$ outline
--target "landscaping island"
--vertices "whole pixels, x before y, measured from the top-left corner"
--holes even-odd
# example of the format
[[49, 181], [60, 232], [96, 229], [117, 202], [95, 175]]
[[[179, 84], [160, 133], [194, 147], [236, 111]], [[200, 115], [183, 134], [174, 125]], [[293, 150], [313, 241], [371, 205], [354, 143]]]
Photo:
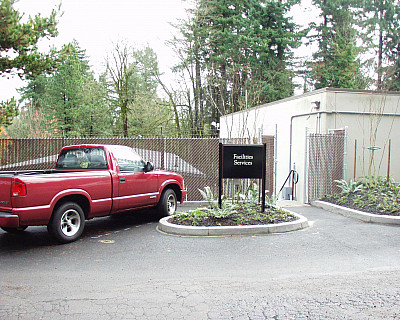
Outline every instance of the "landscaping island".
[[312, 201], [313, 205], [335, 213], [337, 213], [366, 222], [400, 225], [400, 186], [383, 177], [369, 177], [354, 181], [347, 182], [343, 180], [337, 182], [342, 192], [332, 195], [326, 196], [319, 201]]
[[190, 236], [218, 236], [241, 235], [251, 235], [286, 232], [298, 230], [308, 227], [308, 220], [304, 217], [295, 213], [272, 206], [267, 206], [265, 212], [261, 212], [259, 206], [252, 204], [245, 203], [231, 206], [220, 209], [214, 206], [200, 208], [161, 219], [158, 226], [160, 231], [170, 234]]
[[[307, 219], [301, 215], [270, 205], [266, 205], [266, 210], [262, 213], [259, 207], [254, 202], [226, 205], [220, 210], [211, 197], [206, 197], [210, 205], [161, 219], [158, 228], [162, 232], [178, 235], [208, 236], [229, 235], [243, 235], [277, 233], [298, 230], [309, 226]], [[347, 182], [343, 180], [337, 182], [342, 192], [327, 196], [320, 200], [312, 202], [312, 205], [337, 213], [366, 222], [400, 225], [400, 186], [383, 177], [368, 177], [355, 182], [351, 180]]]
[[243, 203], [241, 204], [235, 204], [223, 209], [213, 206], [200, 208], [172, 216], [169, 222], [174, 224], [188, 226], [231, 226], [254, 225], [259, 225], [272, 224], [295, 221], [299, 218], [295, 215], [285, 210], [271, 206], [266, 206], [265, 211], [261, 212], [260, 206], [250, 203]]

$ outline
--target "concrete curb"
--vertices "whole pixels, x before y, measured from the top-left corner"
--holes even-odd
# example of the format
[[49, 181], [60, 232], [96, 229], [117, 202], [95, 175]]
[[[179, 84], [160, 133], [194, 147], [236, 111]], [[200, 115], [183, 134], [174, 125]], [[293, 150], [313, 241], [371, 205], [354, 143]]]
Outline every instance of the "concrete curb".
[[379, 215], [368, 213], [353, 209], [347, 208], [326, 202], [317, 200], [318, 201], [311, 201], [311, 205], [321, 208], [328, 211], [365, 222], [372, 223], [387, 224], [396, 225], [400, 225], [400, 216]]
[[168, 234], [186, 236], [222, 236], [245, 235], [254, 235], [276, 233], [281, 233], [299, 230], [309, 227], [308, 219], [296, 213], [286, 210], [288, 212], [298, 217], [297, 221], [294, 221], [276, 224], [262, 225], [238, 226], [205, 227], [187, 226], [183, 226], [170, 223], [168, 221], [170, 217], [163, 218], [159, 221], [158, 230]]

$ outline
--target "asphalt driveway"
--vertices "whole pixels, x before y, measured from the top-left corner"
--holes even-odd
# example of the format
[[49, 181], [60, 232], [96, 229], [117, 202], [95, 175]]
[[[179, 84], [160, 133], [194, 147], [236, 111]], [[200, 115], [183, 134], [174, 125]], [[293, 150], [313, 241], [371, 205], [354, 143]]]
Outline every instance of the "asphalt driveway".
[[379, 319], [400, 319], [400, 227], [364, 223], [308, 206], [296, 206], [289, 209], [307, 217], [311, 224], [310, 228], [289, 233], [258, 236], [184, 237], [166, 235], [156, 230], [157, 222], [152, 216], [127, 215], [114, 218], [103, 218], [90, 221], [83, 236], [79, 241], [65, 245], [58, 245], [47, 234], [46, 227], [30, 227], [24, 235], [11, 235], [0, 231], [0, 319]]

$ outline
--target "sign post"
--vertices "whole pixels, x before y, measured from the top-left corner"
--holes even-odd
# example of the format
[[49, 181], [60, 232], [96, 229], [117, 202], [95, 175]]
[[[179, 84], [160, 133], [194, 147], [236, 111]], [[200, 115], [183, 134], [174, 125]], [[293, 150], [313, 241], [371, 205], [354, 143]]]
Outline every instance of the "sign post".
[[237, 178], [241, 179], [246, 178], [253, 178], [262, 179], [262, 212], [265, 212], [265, 197], [266, 175], [266, 144], [260, 145], [225, 145], [220, 142], [219, 149], [219, 205], [221, 208], [222, 202], [222, 198], [223, 188], [222, 179], [227, 178]]

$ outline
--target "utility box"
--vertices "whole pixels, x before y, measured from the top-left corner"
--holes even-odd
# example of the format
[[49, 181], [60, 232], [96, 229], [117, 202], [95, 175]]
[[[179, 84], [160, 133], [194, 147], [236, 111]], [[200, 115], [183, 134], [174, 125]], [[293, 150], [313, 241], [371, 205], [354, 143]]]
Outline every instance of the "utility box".
[[285, 200], [293, 200], [292, 197], [292, 187], [284, 187], [282, 190], [282, 198]]

